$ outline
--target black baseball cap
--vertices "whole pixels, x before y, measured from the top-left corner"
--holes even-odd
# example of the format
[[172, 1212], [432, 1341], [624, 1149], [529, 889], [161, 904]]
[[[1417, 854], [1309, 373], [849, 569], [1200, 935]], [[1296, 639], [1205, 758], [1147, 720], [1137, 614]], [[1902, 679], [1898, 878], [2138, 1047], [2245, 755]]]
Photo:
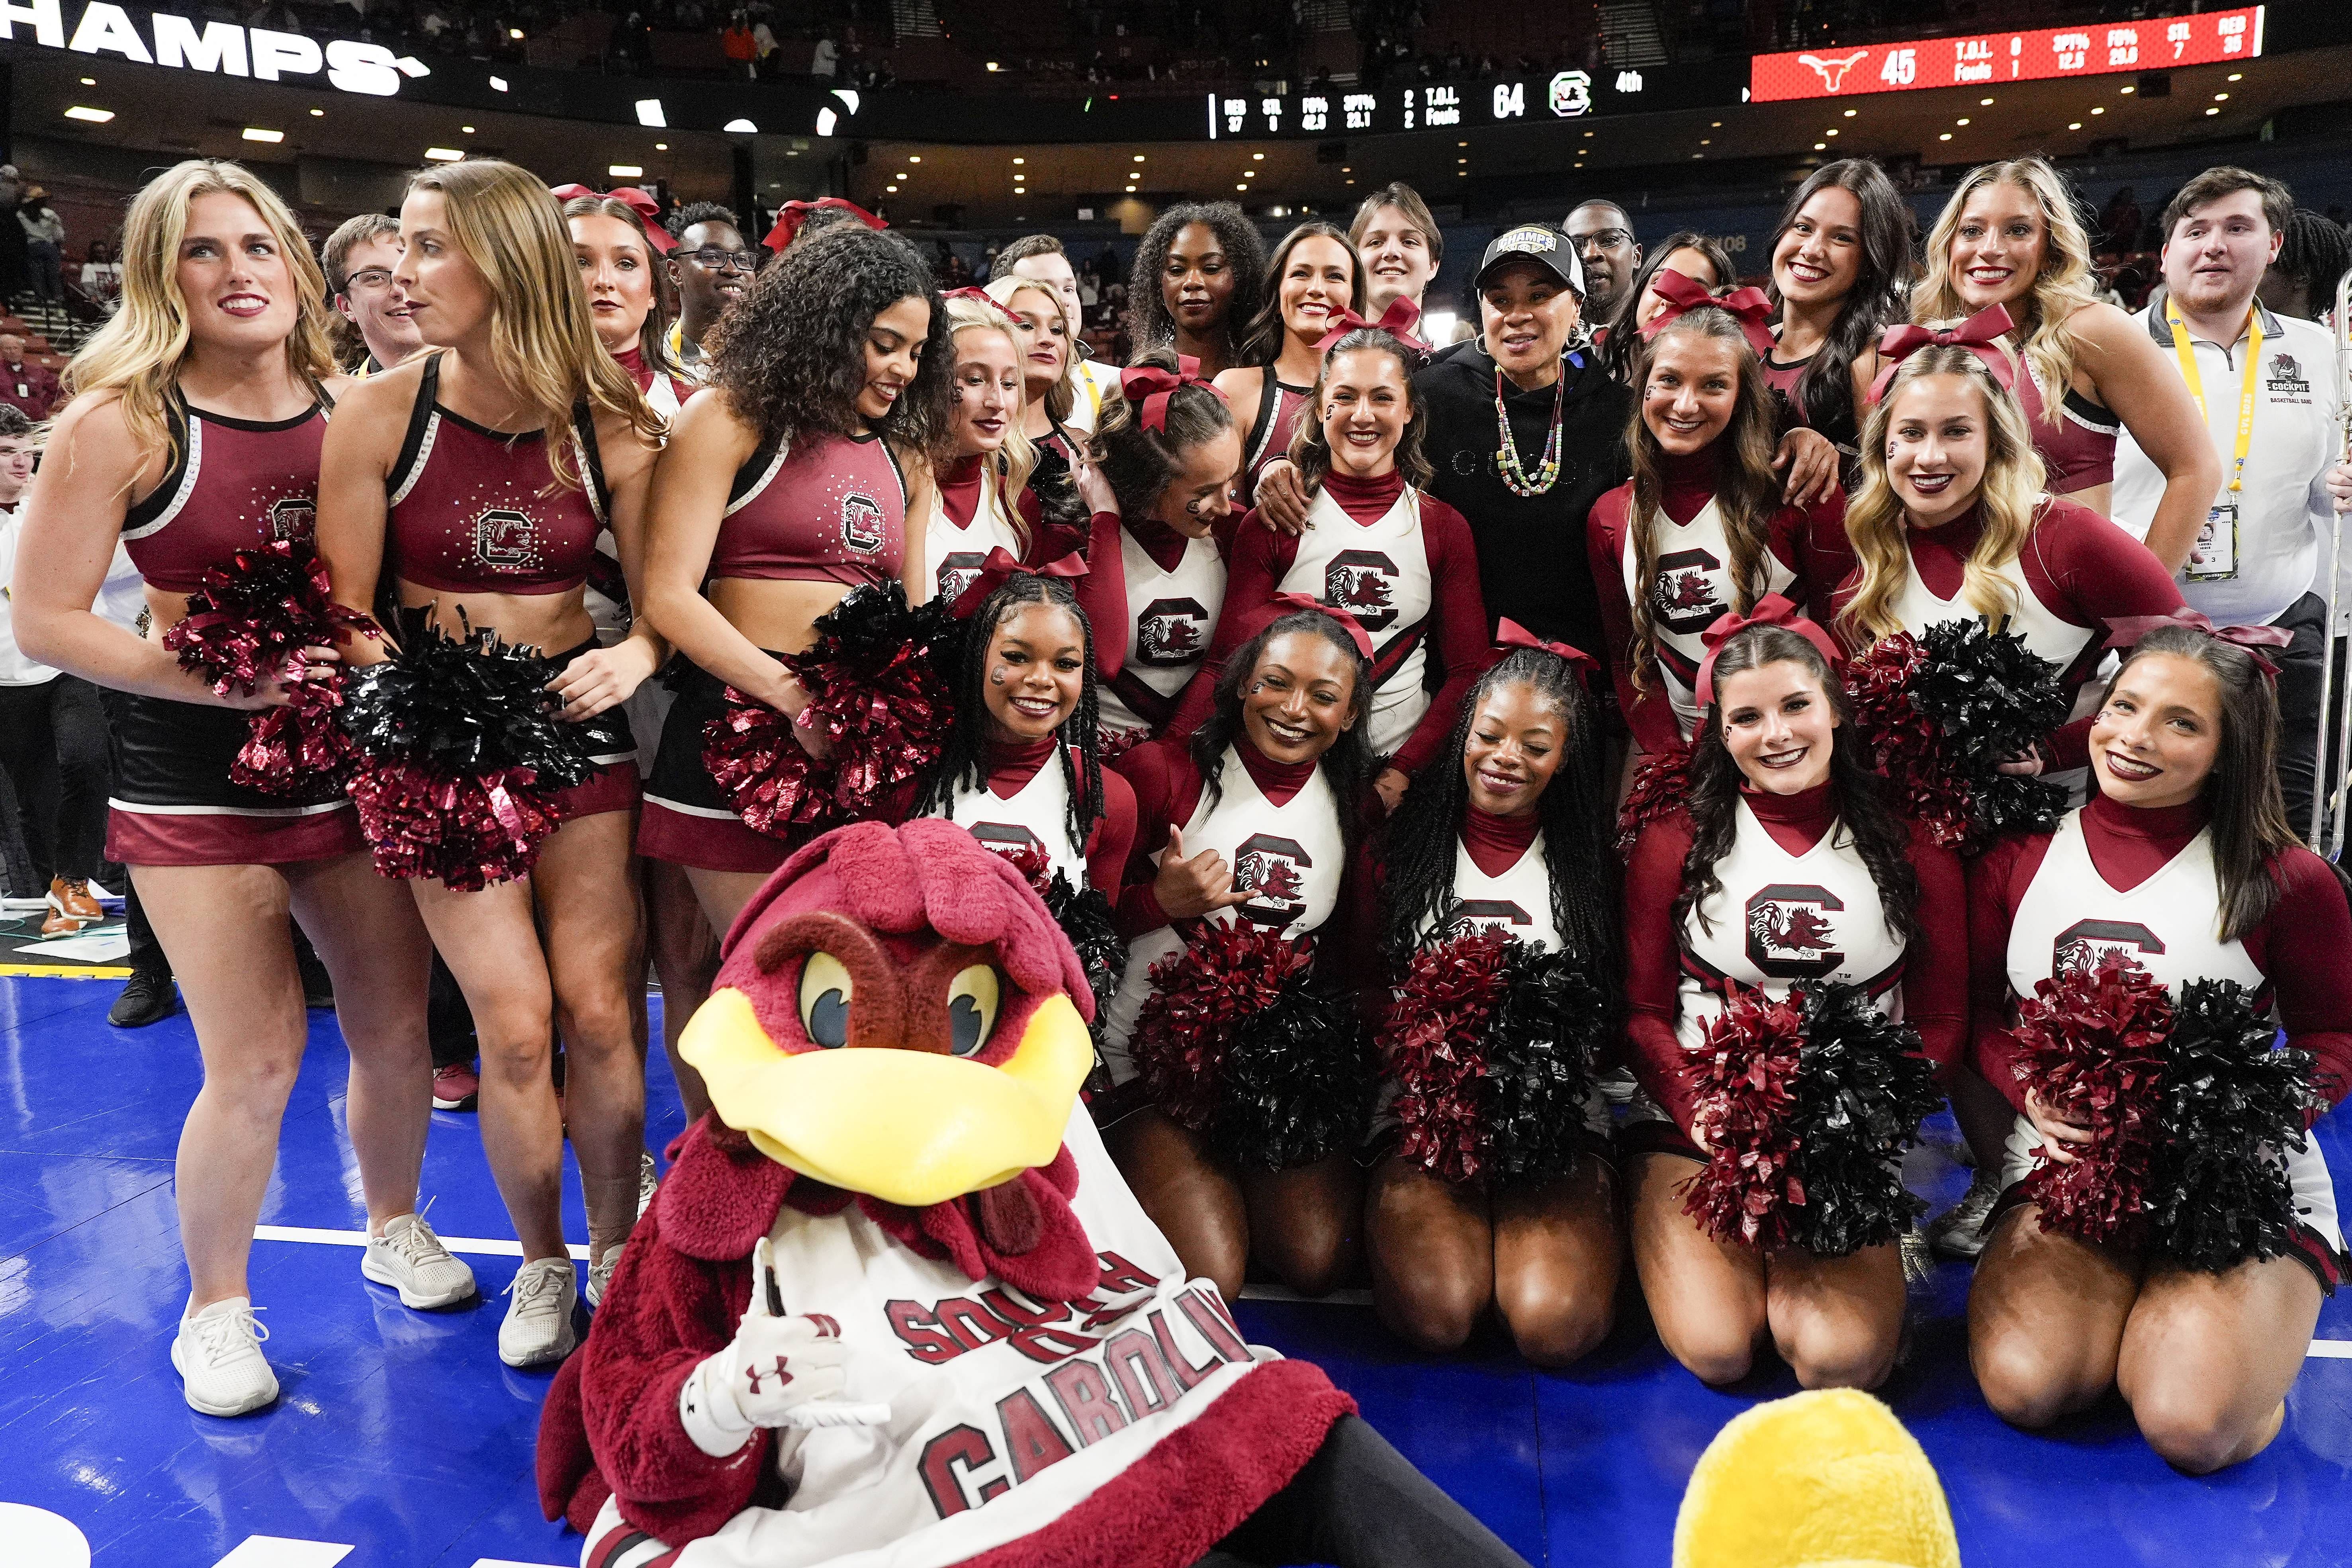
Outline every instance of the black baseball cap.
[[1509, 262], [1528, 261], [1542, 267], [1580, 299], [1587, 293], [1583, 271], [1574, 246], [1560, 230], [1543, 224], [1520, 224], [1500, 234], [1486, 247], [1473, 287], [1483, 288], [1492, 273]]

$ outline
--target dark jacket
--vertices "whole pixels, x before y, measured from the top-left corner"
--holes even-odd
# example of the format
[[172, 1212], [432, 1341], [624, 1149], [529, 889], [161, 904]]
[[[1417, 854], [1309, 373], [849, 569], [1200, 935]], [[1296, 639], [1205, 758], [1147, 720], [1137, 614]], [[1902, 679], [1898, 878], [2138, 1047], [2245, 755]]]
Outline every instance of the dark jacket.
[[[1475, 544], [1485, 604], [1490, 623], [1507, 616], [1544, 638], [1569, 642], [1606, 663], [1607, 648], [1585, 552], [1586, 521], [1594, 501], [1629, 476], [1622, 439], [1633, 404], [1631, 392], [1604, 374], [1587, 353], [1568, 355], [1562, 368], [1560, 473], [1541, 495], [1521, 497], [1507, 487], [1499, 471], [1495, 363], [1478, 345], [1465, 343], [1418, 373], [1414, 384], [1429, 411], [1424, 449], [1435, 473], [1428, 490], [1464, 514]], [[1504, 400], [1521, 464], [1531, 474], [1541, 461], [1554, 405], [1555, 387], [1523, 393], [1506, 381]]]

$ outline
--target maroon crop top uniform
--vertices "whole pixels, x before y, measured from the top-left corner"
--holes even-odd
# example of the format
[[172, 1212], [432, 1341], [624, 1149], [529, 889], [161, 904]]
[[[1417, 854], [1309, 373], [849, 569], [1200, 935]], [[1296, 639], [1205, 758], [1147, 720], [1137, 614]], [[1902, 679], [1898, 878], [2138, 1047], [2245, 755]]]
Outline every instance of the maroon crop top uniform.
[[[551, 595], [580, 590], [588, 580], [608, 506], [592, 419], [584, 408], [575, 411], [571, 438], [578, 487], [552, 486], [543, 432], [502, 433], [474, 424], [436, 403], [439, 357], [425, 363], [407, 436], [387, 480], [386, 565], [399, 580], [436, 593]], [[559, 797], [564, 820], [633, 808], [639, 794], [634, 743], [625, 710], [619, 703], [579, 723], [587, 731], [597, 773]], [[555, 671], [597, 646], [594, 635], [572, 649], [543, 650]]]
[[1313, 389], [1279, 383], [1271, 365], [1262, 370], [1263, 382], [1258, 411], [1245, 444], [1244, 476], [1244, 503], [1254, 504], [1255, 488], [1261, 471], [1273, 460], [1287, 458], [1289, 446]]
[[2052, 420], [2047, 395], [2032, 366], [2021, 358], [2014, 390], [2031, 429], [2034, 447], [2046, 466], [2045, 489], [2052, 495], [2062, 497], [2112, 483], [2120, 422], [2116, 415], [2071, 388], [2066, 389]]
[[[363, 850], [356, 813], [337, 786], [311, 787], [289, 796], [266, 795], [231, 783], [231, 766], [248, 736], [249, 716], [242, 710], [111, 690], [106, 692], [114, 773], [106, 858], [128, 865], [287, 864]], [[312, 539], [321, 447], [331, 404], [324, 398], [295, 419], [265, 423], [228, 418], [188, 407], [174, 392], [166, 409], [175, 458], [156, 489], [127, 509], [121, 532], [127, 553], [148, 584], [176, 595], [194, 592], [206, 571], [275, 539]]]
[[[881, 436], [815, 435], [793, 450], [764, 444], [736, 473], [705, 575], [706, 581], [726, 578], [884, 585], [898, 579], [905, 560], [908, 492], [895, 456]], [[681, 657], [668, 676], [677, 694], [646, 791], [638, 844], [640, 854], [690, 868], [718, 871], [772, 871], [795, 846], [747, 826], [704, 765], [705, 726], [726, 712], [725, 683]]]

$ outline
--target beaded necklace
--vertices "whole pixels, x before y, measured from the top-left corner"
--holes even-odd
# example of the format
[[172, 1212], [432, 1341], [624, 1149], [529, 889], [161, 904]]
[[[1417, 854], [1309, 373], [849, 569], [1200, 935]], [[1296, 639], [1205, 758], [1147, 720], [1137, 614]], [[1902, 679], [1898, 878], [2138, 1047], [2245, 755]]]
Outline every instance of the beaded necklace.
[[1555, 484], [1560, 472], [1560, 447], [1566, 377], [1564, 372], [1555, 380], [1555, 398], [1546, 444], [1534, 476], [1529, 477], [1517, 450], [1508, 421], [1505, 399], [1506, 379], [1499, 366], [1496, 374], [1496, 404], [1499, 437], [1497, 466], [1504, 482], [1513, 493], [1525, 499], [1544, 494]]

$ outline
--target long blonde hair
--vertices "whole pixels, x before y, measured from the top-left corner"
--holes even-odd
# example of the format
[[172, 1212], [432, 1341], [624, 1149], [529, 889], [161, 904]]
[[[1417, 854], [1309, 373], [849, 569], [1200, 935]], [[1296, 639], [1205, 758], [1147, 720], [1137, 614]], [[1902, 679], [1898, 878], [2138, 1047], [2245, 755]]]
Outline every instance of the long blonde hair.
[[2044, 158], [2032, 156], [1978, 166], [1965, 177], [1933, 226], [1928, 238], [1925, 277], [1912, 297], [1912, 320], [1925, 323], [1956, 321], [1973, 313], [1955, 287], [1951, 257], [1962, 214], [1973, 194], [1990, 186], [2006, 184], [2030, 195], [2040, 209], [2045, 225], [2042, 262], [2029, 292], [2011, 309], [2021, 354], [2045, 390], [2045, 418], [2054, 426], [2063, 418], [2061, 406], [2074, 371], [2074, 346], [2064, 326], [2076, 310], [2095, 301], [2087, 280], [2093, 272], [2090, 241], [2062, 178]]
[[483, 275], [491, 296], [490, 370], [521, 403], [531, 426], [543, 432], [551, 470], [558, 486], [580, 489], [581, 478], [571, 462], [572, 418], [578, 405], [624, 419], [649, 447], [665, 441], [667, 425], [642, 398], [635, 381], [598, 340], [567, 222], [550, 189], [534, 174], [504, 161], [483, 159], [420, 170], [410, 177], [408, 192], [433, 191], [444, 198], [446, 225], [454, 241]]
[[1077, 324], [1068, 320], [1063, 298], [1053, 286], [1034, 279], [1008, 276], [992, 279], [983, 288], [988, 296], [1008, 310], [1014, 310], [1011, 300], [1019, 293], [1030, 290], [1050, 300], [1055, 316], [1063, 320], [1065, 330], [1064, 363], [1059, 379], [1045, 392], [1045, 405], [1048, 416], [1057, 426], [1066, 421], [1076, 403], [1080, 348]]
[[1887, 474], [1886, 444], [1892, 407], [1907, 385], [1927, 375], [1958, 375], [1971, 383], [1987, 411], [1988, 461], [1977, 495], [1981, 531], [1965, 563], [1960, 598], [1973, 610], [1996, 621], [2019, 608], [2013, 586], [1999, 571], [2021, 552], [2041, 514], [2046, 474], [2021, 407], [1977, 354], [1959, 345], [1938, 345], [1917, 352], [1901, 363], [1885, 395], [1870, 410], [1860, 437], [1862, 479], [1845, 516], [1847, 535], [1863, 570], [1859, 588], [1837, 621], [1848, 643], [1864, 644], [1906, 629], [1895, 612], [1910, 568], [1908, 531], [1904, 510]]
[[110, 391], [117, 394], [127, 430], [142, 452], [163, 451], [176, 461], [167, 405], [191, 343], [188, 306], [175, 273], [193, 201], [203, 195], [228, 193], [248, 201], [276, 239], [298, 297], [296, 321], [285, 344], [289, 371], [313, 386], [334, 373], [326, 282], [299, 225], [284, 202], [268, 186], [235, 162], [196, 159], [181, 163], [150, 182], [133, 199], [126, 216], [121, 257], [122, 283], [120, 309], [85, 343], [68, 364], [63, 384], [68, 397]]
[[[1037, 465], [1037, 449], [1023, 428], [1026, 400], [1025, 387], [1016, 386], [1017, 402], [1003, 445], [992, 461], [999, 481], [999, 500], [1010, 526], [1025, 549], [1029, 540], [1029, 529], [1018, 507], [1018, 499]], [[966, 332], [983, 330], [1003, 332], [1018, 352], [1019, 341], [1013, 322], [1001, 309], [984, 305], [968, 298], [950, 298], [945, 301], [950, 331], [958, 344]]]

